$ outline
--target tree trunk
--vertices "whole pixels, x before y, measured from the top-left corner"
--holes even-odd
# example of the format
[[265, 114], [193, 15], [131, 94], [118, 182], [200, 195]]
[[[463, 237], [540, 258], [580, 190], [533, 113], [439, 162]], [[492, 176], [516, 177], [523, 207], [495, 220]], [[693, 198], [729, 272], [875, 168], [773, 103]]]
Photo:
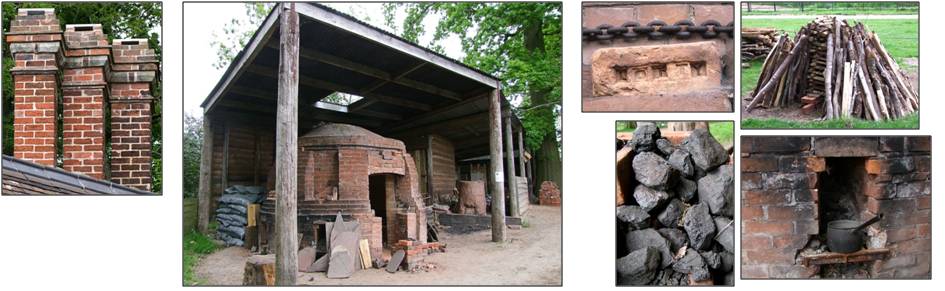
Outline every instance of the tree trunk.
[[[544, 181], [552, 181], [562, 189], [562, 166], [560, 150], [560, 145], [558, 141], [556, 132], [545, 133], [539, 148], [534, 153], [535, 172], [534, 183], [539, 185]], [[539, 55], [544, 54], [544, 36], [542, 30], [543, 23], [541, 18], [537, 18], [527, 23], [525, 30], [525, 48], [533, 55]], [[529, 93], [531, 104], [536, 105], [541, 105], [547, 103], [546, 99], [550, 92], [550, 89], [531, 89]], [[548, 122], [555, 124], [555, 116], [553, 112], [554, 106], [546, 106], [534, 109], [539, 112], [536, 116], [551, 118]], [[535, 187], [533, 191], [538, 191], [539, 187]], [[532, 194], [537, 196], [537, 192]]]
[[704, 122], [667, 122], [667, 129], [673, 131], [691, 131], [698, 128], [704, 128], [708, 129], [708, 122], [702, 121]]

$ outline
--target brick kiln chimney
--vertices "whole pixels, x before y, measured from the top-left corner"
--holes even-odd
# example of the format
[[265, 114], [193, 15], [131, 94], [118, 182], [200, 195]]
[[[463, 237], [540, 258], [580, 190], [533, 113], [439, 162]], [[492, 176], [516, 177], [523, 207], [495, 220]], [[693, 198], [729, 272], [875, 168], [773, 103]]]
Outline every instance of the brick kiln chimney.
[[62, 82], [63, 130], [63, 169], [87, 175], [97, 179], [103, 179], [105, 166], [104, 151], [104, 114], [106, 86], [105, 76], [109, 69], [110, 46], [100, 24], [81, 24], [77, 25], [67, 25], [64, 34], [66, 50]]
[[11, 72], [14, 78], [14, 107], [15, 111], [14, 128], [14, 157], [50, 166], [55, 166], [56, 148], [56, 100], [59, 66], [62, 56], [61, 46], [62, 32], [53, 9], [19, 9], [6, 34], [6, 40], [10, 45], [10, 50], [15, 62]]
[[153, 98], [151, 94], [151, 85], [155, 79], [158, 68], [158, 61], [153, 49], [149, 48], [148, 39], [115, 39], [112, 44], [113, 61], [109, 81], [111, 89], [110, 102], [111, 106], [112, 153], [111, 166], [112, 180], [120, 184], [150, 191], [151, 186], [151, 109]]

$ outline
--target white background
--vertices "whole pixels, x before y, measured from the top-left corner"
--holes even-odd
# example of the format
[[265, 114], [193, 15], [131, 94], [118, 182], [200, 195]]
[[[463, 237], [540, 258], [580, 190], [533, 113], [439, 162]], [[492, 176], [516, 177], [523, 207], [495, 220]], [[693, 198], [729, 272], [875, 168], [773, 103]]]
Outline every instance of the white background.
[[[164, 1], [163, 63], [164, 97], [164, 196], [157, 197], [0, 197], [0, 290], [165, 290], [182, 288], [181, 215], [181, 175], [182, 81], [182, 6], [180, 1]], [[565, 288], [576, 290], [614, 288], [613, 258], [614, 120], [734, 120], [739, 127], [737, 113], [640, 113], [636, 114], [604, 113], [580, 113], [580, 1], [565, 1], [564, 6], [564, 188], [563, 283]], [[736, 135], [931, 135], [945, 118], [937, 115], [943, 105], [938, 93], [943, 90], [943, 44], [935, 28], [945, 12], [945, 1], [922, 1], [920, 27], [925, 34], [921, 38], [920, 57], [922, 73], [920, 90], [922, 115], [920, 130], [736, 130]], [[737, 280], [735, 289], [796, 290], [800, 288], [830, 288], [852, 290], [902, 290], [915, 288], [930, 289], [942, 278], [935, 273], [943, 264], [941, 248], [936, 248], [933, 240], [933, 280], [879, 281]], [[942, 220], [936, 213], [943, 208], [944, 199], [933, 199], [933, 237], [944, 232]], [[933, 155], [933, 180], [941, 176], [939, 155]], [[933, 137], [933, 153], [943, 151], [937, 138]], [[188, 26], [202, 26], [188, 21]]]

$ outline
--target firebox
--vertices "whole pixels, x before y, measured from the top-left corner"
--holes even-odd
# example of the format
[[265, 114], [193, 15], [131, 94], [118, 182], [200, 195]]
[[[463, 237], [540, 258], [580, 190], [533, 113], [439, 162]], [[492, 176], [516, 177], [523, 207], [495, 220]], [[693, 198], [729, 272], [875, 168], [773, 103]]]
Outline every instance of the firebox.
[[[744, 136], [742, 140], [742, 272], [743, 278], [929, 278], [931, 266], [931, 200], [930, 191], [931, 153], [930, 136], [870, 137], [808, 137]], [[850, 225], [859, 225], [877, 216], [884, 216], [878, 222], [864, 227], [862, 232], [851, 232], [845, 244], [838, 244], [837, 236], [827, 234], [841, 224], [830, 225], [831, 221], [847, 220]]]
[[[406, 151], [403, 142], [381, 136], [358, 126], [345, 124], [330, 123], [318, 126], [299, 138], [298, 171], [298, 220], [303, 246], [323, 246], [325, 237], [324, 224], [335, 221], [335, 215], [340, 212], [346, 221], [355, 220], [361, 224], [361, 238], [369, 241], [372, 257], [381, 257], [385, 246], [394, 246], [401, 240], [426, 242], [426, 220], [423, 203], [419, 190], [419, 181], [414, 160]], [[260, 245], [271, 239], [275, 192], [271, 191], [261, 210]]]

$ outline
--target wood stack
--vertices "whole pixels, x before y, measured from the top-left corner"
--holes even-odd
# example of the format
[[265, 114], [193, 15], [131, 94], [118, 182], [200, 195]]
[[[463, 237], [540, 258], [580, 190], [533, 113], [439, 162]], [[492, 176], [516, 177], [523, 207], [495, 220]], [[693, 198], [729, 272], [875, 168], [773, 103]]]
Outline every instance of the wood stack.
[[741, 58], [743, 65], [753, 60], [767, 56], [777, 40], [777, 31], [772, 28], [741, 28]]
[[847, 20], [840, 20], [834, 17], [820, 17], [799, 30], [794, 40], [782, 35], [766, 58], [755, 91], [747, 108], [748, 112], [757, 107], [786, 107], [799, 102], [805, 112], [822, 114], [826, 119], [853, 117], [871, 120], [882, 120], [899, 118], [918, 110], [918, 95], [898, 66], [882, 45], [879, 37], [874, 33], [868, 31], [862, 23], [849, 24]]

